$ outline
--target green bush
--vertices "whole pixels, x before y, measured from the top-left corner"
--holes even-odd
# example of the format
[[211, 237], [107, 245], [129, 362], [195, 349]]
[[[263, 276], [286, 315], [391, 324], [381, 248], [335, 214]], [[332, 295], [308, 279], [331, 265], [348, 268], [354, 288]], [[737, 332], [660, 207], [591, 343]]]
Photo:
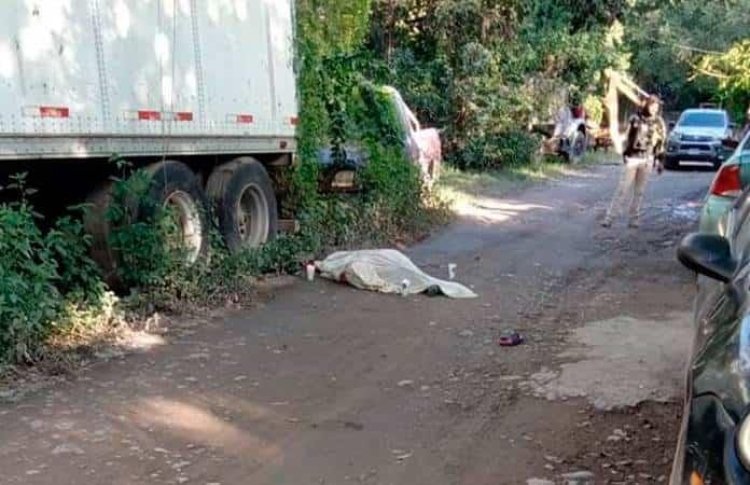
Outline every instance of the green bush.
[[115, 161], [122, 170], [122, 176], [114, 180], [112, 190], [112, 201], [105, 215], [111, 228], [108, 241], [118, 260], [117, 269], [122, 285], [128, 288], [153, 288], [163, 284], [173, 274], [179, 273], [184, 260], [184, 248], [170, 244], [170, 235], [176, 231], [176, 221], [168, 209], [158, 206], [148, 198], [151, 176], [143, 170], [136, 170], [129, 173], [131, 166], [116, 157]]
[[460, 168], [474, 170], [493, 170], [503, 168], [518, 167], [532, 164], [538, 156], [540, 145], [540, 141], [537, 137], [526, 132], [515, 130], [492, 136], [476, 137], [458, 150], [453, 156], [453, 163]]
[[29, 206], [22, 204], [15, 207], [4, 205], [0, 207], [0, 362], [29, 358], [33, 343], [48, 331], [60, 308], [60, 296], [55, 286], [55, 282], [59, 277], [56, 264], [46, 244], [43, 234], [37, 225], [32, 211]]
[[[302, 117], [298, 133], [301, 162], [294, 174], [294, 206], [304, 229], [299, 238], [306, 254], [321, 254], [333, 248], [367, 244], [386, 244], [408, 232], [424, 227], [430, 216], [417, 169], [406, 160], [403, 141], [405, 137], [388, 94], [378, 84], [402, 80], [394, 78], [394, 70], [372, 50], [365, 47], [365, 41], [369, 41], [371, 23], [368, 15], [352, 17], [341, 10], [371, 11], [370, 0], [358, 0], [345, 7], [337, 0], [308, 1], [300, 0], [297, 4], [297, 48], [301, 68], [298, 83]], [[311, 189], [311, 182], [317, 174], [317, 149], [331, 146], [335, 158], [344, 156], [343, 145], [355, 145], [367, 154], [368, 165], [358, 177], [364, 192], [356, 196], [328, 196], [319, 194]], [[429, 74], [417, 70], [406, 84], [416, 88], [408, 91], [416, 98], [437, 100], [444, 96], [434, 88], [432, 81], [441, 77], [446, 67], [435, 61]], [[405, 52], [398, 63], [406, 68], [409, 63], [409, 53]], [[323, 17], [327, 26], [325, 30], [318, 28]], [[416, 87], [422, 85], [424, 92], [418, 93]]]
[[588, 116], [590, 121], [598, 126], [602, 123], [606, 109], [602, 98], [597, 96], [589, 95], [584, 100], [583, 106]]
[[[388, 226], [396, 230], [406, 230], [419, 216], [425, 209], [422, 200], [424, 195], [420, 174], [418, 168], [406, 160], [402, 150], [371, 145], [369, 152], [370, 158], [369, 163], [362, 176], [362, 180], [365, 191], [366, 202], [376, 207], [379, 214], [377, 218], [381, 224], [386, 220]], [[385, 230], [384, 235], [393, 235], [393, 231]]]
[[72, 207], [72, 213], [56, 220], [53, 226], [45, 235], [45, 245], [53, 260], [56, 261], [59, 277], [56, 282], [57, 289], [69, 299], [85, 303], [98, 303], [106, 291], [106, 286], [102, 281], [99, 269], [95, 262], [88, 256], [91, 245], [91, 236], [85, 233], [81, 213], [86, 207]]
[[49, 333], [64, 322], [64, 315], [69, 307], [81, 305], [96, 307], [104, 296], [105, 288], [99, 277], [98, 270], [88, 256], [90, 241], [84, 234], [79, 210], [56, 221], [50, 230], [45, 233], [40, 229], [39, 218], [25, 198], [33, 192], [25, 187], [24, 176], [20, 174], [8, 188], [19, 192], [20, 203], [0, 205], [0, 365], [10, 362], [33, 360], [40, 344]]

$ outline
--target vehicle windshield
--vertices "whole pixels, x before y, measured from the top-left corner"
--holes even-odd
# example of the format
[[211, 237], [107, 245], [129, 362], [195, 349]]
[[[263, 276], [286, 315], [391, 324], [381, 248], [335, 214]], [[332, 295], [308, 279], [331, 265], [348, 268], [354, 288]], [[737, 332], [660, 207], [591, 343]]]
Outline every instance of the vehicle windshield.
[[706, 112], [690, 112], [683, 115], [678, 125], [684, 127], [701, 127], [722, 128], [726, 126], [726, 118], [722, 113]]

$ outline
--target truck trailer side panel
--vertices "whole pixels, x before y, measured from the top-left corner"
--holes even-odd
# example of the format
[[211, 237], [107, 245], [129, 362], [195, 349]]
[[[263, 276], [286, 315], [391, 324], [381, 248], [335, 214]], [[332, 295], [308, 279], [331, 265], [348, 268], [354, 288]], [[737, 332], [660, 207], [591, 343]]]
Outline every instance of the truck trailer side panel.
[[116, 153], [125, 156], [280, 153], [293, 153], [297, 106], [295, 77], [293, 66], [293, 25], [291, 0], [237, 0], [230, 2], [195, 0], [46, 0], [42, 2], [11, 1], [3, 9], [8, 13], [0, 19], [0, 159], [63, 158], [100, 158]]

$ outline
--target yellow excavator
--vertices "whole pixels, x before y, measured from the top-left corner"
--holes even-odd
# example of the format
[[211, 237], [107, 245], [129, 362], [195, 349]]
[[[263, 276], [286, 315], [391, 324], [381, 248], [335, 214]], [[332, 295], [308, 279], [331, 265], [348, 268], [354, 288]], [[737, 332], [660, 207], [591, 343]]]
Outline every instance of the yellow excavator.
[[612, 147], [617, 154], [623, 154], [624, 149], [625, 135], [621, 129], [620, 124], [620, 95], [624, 96], [637, 106], [640, 106], [644, 99], [651, 95], [644, 90], [625, 74], [609, 69], [605, 73], [607, 81], [607, 92], [605, 98], [605, 104], [607, 120], [594, 135], [595, 143], [607, 146]]

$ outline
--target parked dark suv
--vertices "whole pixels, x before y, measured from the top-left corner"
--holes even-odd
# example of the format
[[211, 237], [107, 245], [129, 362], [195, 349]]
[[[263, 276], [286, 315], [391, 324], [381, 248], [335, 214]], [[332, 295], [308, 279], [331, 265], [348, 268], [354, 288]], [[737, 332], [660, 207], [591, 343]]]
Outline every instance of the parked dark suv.
[[737, 485], [750, 483], [750, 189], [746, 189], [735, 202], [728, 216], [726, 236], [699, 233], [688, 236], [682, 243], [679, 250], [679, 259], [684, 265], [698, 273], [698, 294], [695, 304], [695, 338], [688, 368], [685, 407], [682, 426], [670, 485]]
[[731, 137], [733, 129], [728, 113], [724, 110], [714, 109], [692, 109], [684, 111], [669, 135], [667, 145], [666, 168], [676, 169], [682, 161], [711, 163], [715, 168], [719, 168], [728, 155], [726, 149], [722, 146], [722, 141]]

